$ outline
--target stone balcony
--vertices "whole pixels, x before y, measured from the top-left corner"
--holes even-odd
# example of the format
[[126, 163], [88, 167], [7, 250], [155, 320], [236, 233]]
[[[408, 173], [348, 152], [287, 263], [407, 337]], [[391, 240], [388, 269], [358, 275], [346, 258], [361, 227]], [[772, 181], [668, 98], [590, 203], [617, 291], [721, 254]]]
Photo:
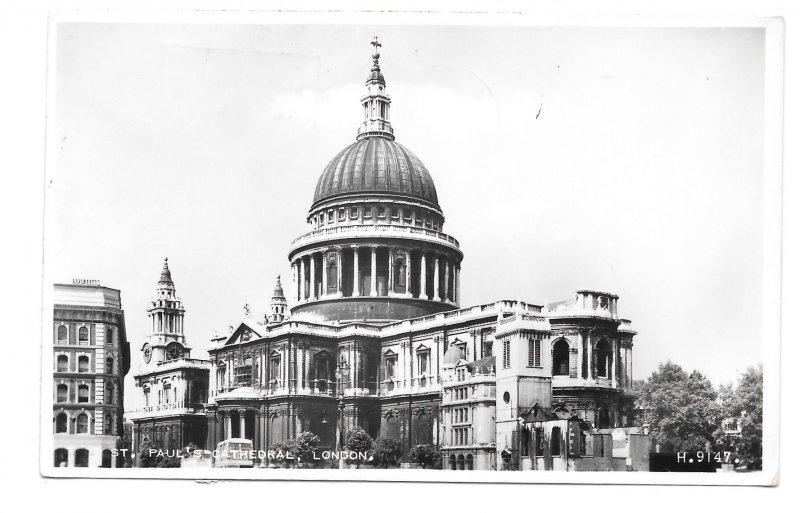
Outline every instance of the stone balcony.
[[346, 225], [332, 226], [313, 230], [302, 235], [293, 240], [290, 246], [290, 254], [304, 246], [319, 242], [328, 242], [351, 238], [357, 239], [394, 238], [439, 244], [460, 252], [460, 244], [455, 238], [443, 232], [427, 228], [394, 224], [362, 224], [360, 225]]

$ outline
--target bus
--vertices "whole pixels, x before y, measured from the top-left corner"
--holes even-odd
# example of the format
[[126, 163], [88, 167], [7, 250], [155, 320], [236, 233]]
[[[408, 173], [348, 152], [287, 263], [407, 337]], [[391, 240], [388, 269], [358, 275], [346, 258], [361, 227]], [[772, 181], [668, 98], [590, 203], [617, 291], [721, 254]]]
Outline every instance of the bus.
[[253, 450], [253, 444], [251, 440], [242, 438], [230, 438], [217, 444], [214, 462], [214, 467], [219, 468], [253, 468], [254, 462], [249, 453]]

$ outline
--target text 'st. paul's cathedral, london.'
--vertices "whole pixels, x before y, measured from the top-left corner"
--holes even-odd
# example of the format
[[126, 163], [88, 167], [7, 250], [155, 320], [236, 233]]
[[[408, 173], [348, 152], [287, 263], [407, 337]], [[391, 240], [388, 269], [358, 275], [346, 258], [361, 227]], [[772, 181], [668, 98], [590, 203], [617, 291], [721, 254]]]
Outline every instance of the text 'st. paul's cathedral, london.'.
[[416, 154], [396, 141], [390, 118], [391, 101], [380, 65], [377, 40], [362, 102], [364, 118], [354, 142], [339, 152], [321, 172], [307, 217], [309, 230], [292, 241], [289, 248], [290, 276], [276, 283], [265, 315], [248, 315], [226, 335], [212, 339], [207, 360], [191, 359], [183, 334], [183, 307], [166, 264], [149, 312], [152, 336], [141, 348], [142, 367], [136, 374], [136, 408], [131, 413], [134, 450], [145, 441], [168, 450], [194, 443], [209, 450], [231, 437], [249, 439], [256, 450], [271, 449], [307, 430], [319, 436], [319, 447], [335, 450], [357, 425], [371, 436], [399, 440], [406, 465], [415, 446], [432, 445], [441, 451], [444, 470], [647, 470], [647, 438], [632, 425], [633, 332], [629, 321], [618, 316], [618, 296], [603, 290], [577, 289], [567, 300], [541, 305], [503, 299], [463, 308], [460, 302], [461, 266], [465, 254], [457, 239], [445, 231], [445, 218], [431, 174]]

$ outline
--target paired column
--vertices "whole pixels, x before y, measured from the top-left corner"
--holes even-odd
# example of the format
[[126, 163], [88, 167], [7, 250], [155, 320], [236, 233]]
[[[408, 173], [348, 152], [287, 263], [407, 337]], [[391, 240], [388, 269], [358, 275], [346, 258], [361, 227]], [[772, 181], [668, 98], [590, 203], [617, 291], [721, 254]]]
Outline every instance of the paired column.
[[611, 372], [611, 379], [613, 383], [617, 378], [617, 370], [618, 358], [617, 353], [618, 349], [617, 340], [612, 338], [612, 349]]
[[242, 409], [238, 410], [239, 416], [239, 438], [245, 438], [246, 432], [246, 421], [245, 423], [246, 415], [246, 410]]
[[372, 245], [371, 250], [371, 287], [370, 296], [374, 297], [377, 296], [377, 260], [376, 247]]
[[356, 297], [360, 295], [360, 286], [361, 286], [359, 278], [359, 247], [353, 247], [353, 296]]
[[310, 265], [310, 281], [309, 279], [310, 288], [309, 299], [315, 299], [317, 296], [315, 278], [316, 275], [315, 270], [315, 258], [313, 253], [309, 255]]
[[328, 272], [329, 264], [328, 260], [329, 256], [328, 252], [322, 252], [322, 289], [321, 296], [327, 295], [328, 287]]
[[300, 260], [300, 284], [299, 291], [300, 297], [299, 299], [303, 301], [307, 299], [306, 286], [306, 274], [305, 259], [301, 257]]
[[411, 296], [411, 253], [409, 249], [405, 251], [406, 264], [406, 268], [405, 285], [406, 283], [405, 291], [406, 295]]
[[444, 271], [445, 276], [444, 283], [445, 287], [444, 294], [444, 299], [449, 302], [450, 298], [450, 267], [449, 263], [446, 258], [444, 261], [445, 273]]
[[420, 279], [420, 293], [418, 297], [428, 299], [426, 284], [426, 258], [425, 253], [421, 254]]
[[433, 300], [441, 300], [439, 285], [440, 268], [440, 260], [438, 256], [436, 256], [434, 262], [433, 292]]
[[387, 295], [394, 293], [394, 248], [390, 247], [388, 250], [388, 266]]
[[593, 351], [590, 332], [586, 331], [587, 356], [588, 361], [587, 364], [587, 378], [590, 380], [594, 379], [593, 364]]
[[342, 281], [343, 283], [342, 277], [343, 273], [342, 262], [342, 250], [338, 249], [336, 252], [337, 272], [336, 277], [337, 275], [336, 291], [337, 295], [341, 296], [342, 292]]

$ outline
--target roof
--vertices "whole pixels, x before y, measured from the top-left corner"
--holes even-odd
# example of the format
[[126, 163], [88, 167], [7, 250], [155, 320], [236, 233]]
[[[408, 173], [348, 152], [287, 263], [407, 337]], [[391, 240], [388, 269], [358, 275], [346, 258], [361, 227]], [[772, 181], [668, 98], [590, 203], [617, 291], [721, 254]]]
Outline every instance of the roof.
[[233, 390], [219, 394], [214, 399], [217, 401], [223, 400], [246, 399], [257, 399], [261, 397], [259, 393], [255, 391], [252, 387], [240, 387]]
[[450, 365], [457, 364], [461, 359], [461, 351], [459, 347], [453, 344], [447, 350], [444, 354], [443, 359], [443, 365]]
[[433, 181], [428, 171], [416, 155], [400, 144], [385, 137], [371, 136], [362, 139], [348, 146], [332, 159], [319, 178], [314, 197], [314, 205], [329, 198], [362, 193], [384, 193], [401, 195], [425, 201], [438, 207], [438, 198]]

